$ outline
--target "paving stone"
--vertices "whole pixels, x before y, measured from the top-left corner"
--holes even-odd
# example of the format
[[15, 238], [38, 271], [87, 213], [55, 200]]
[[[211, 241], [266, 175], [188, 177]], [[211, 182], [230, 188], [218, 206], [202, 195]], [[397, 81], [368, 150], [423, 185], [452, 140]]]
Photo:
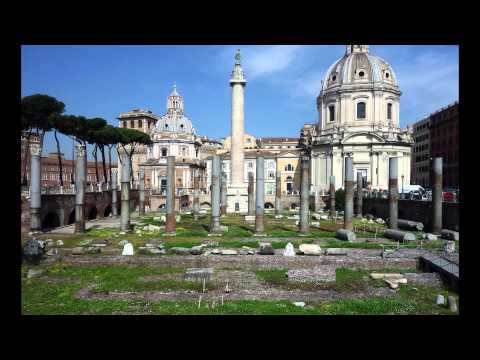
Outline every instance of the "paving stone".
[[311, 282], [315, 283], [330, 282], [335, 281], [336, 275], [335, 266], [329, 265], [320, 265], [313, 268], [305, 269], [296, 269], [287, 271], [286, 275], [287, 275], [289, 281], [302, 282]]

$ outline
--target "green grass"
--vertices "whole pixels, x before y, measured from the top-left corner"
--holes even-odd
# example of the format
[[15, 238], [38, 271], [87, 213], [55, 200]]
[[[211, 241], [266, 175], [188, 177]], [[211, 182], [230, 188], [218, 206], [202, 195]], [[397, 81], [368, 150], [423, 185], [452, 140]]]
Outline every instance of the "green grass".
[[381, 280], [374, 280], [369, 277], [370, 273], [375, 272], [415, 272], [415, 269], [387, 268], [373, 271], [360, 269], [338, 268], [336, 271], [336, 282], [314, 283], [289, 282], [286, 273], [286, 269], [267, 270], [255, 271], [257, 278], [261, 281], [267, 284], [284, 289], [292, 290], [295, 289], [311, 290], [320, 289], [329, 289], [341, 292], [350, 292], [364, 290], [369, 286], [381, 286], [386, 287], [387, 285]]
[[[200, 291], [202, 285], [193, 282], [187, 285], [182, 280], [138, 281], [143, 277], [149, 275], [175, 274], [183, 271], [183, 268], [154, 268], [142, 266], [98, 266], [88, 267], [72, 266], [62, 263], [57, 263], [51, 267], [39, 266], [46, 270], [42, 277], [30, 279], [22, 278], [22, 314], [31, 314], [177, 314], [194, 315], [249, 314], [280, 315], [284, 314], [297, 315], [301, 314], [310, 315], [361, 314], [452, 314], [447, 308], [435, 305], [435, 298], [437, 294], [457, 296], [451, 293], [418, 286], [416, 290], [410, 285], [401, 286], [395, 298], [377, 298], [340, 300], [331, 302], [307, 302], [308, 308], [298, 308], [288, 301], [255, 301], [251, 300], [227, 301], [221, 307], [220, 298], [216, 300], [216, 307], [212, 309], [212, 300], [202, 302], [199, 310], [197, 301], [167, 301], [149, 302], [142, 300], [93, 300], [77, 299], [73, 296], [82, 288], [95, 284], [93, 291], [123, 291], [180, 290], [187, 289]], [[363, 270], [357, 271], [350, 269], [337, 269], [337, 286], [345, 291], [350, 291], [362, 285], [368, 272]], [[257, 272], [257, 276], [264, 281], [281, 286], [286, 279], [284, 270]], [[398, 271], [398, 269], [382, 269], [381, 272]], [[24, 266], [21, 273], [25, 275], [28, 269]], [[211, 288], [209, 283], [207, 289]]]
[[326, 248], [348, 248], [369, 249], [382, 249], [382, 248], [381, 244], [377, 243], [368, 243], [364, 242], [360, 243], [356, 243], [339, 240], [327, 240], [326, 242], [321, 244], [320, 246]]
[[85, 234], [88, 236], [93, 237], [111, 237], [114, 235], [118, 235], [119, 231], [119, 229], [113, 228], [101, 228], [103, 229], [97, 228], [93, 228], [86, 230]]

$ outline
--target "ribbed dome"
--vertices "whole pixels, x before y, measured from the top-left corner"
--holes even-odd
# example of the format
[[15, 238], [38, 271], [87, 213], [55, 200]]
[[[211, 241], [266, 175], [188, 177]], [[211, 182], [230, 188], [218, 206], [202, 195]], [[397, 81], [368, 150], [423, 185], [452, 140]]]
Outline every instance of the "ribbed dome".
[[167, 114], [161, 117], [157, 122], [155, 128], [155, 132], [165, 132], [165, 131], [181, 133], [194, 134], [195, 132], [193, 128], [192, 123], [186, 116], [174, 113], [172, 114]]
[[194, 134], [195, 131], [189, 118], [184, 115], [184, 106], [183, 97], [178, 93], [176, 89], [176, 85], [174, 85], [173, 90], [167, 99], [167, 113], [158, 120], [155, 127], [155, 132], [166, 132], [164, 131], [181, 133]]
[[394, 87], [398, 89], [398, 84], [396, 76], [391, 66], [384, 60], [377, 56], [369, 54], [369, 50], [367, 45], [348, 45], [345, 55], [339, 59], [329, 68], [323, 81], [322, 90], [326, 90], [340, 85], [361, 84], [365, 84], [380, 83], [384, 85]]

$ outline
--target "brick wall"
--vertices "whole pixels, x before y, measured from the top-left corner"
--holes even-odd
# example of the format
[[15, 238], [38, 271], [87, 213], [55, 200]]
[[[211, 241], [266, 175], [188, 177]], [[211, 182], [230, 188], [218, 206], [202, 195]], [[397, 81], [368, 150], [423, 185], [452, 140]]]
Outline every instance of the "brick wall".
[[[398, 218], [403, 219], [422, 222], [428, 232], [431, 228], [432, 208], [432, 203], [429, 201], [403, 200], [398, 200]], [[459, 231], [459, 203], [443, 202], [442, 207], [442, 228]], [[388, 218], [388, 199], [371, 199], [363, 198], [363, 213], [365, 214], [370, 213], [375, 216], [384, 219]]]

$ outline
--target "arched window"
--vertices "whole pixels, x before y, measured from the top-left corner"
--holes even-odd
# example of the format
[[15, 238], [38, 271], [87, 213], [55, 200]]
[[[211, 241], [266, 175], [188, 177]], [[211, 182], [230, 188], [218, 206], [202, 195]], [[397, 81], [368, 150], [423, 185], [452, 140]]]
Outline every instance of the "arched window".
[[357, 119], [365, 119], [366, 117], [366, 103], [364, 102], [360, 102], [358, 103], [357, 104]]
[[392, 120], [392, 105], [393, 104], [389, 103], [387, 105], [387, 118], [388, 120]]
[[289, 175], [286, 179], [286, 181], [293, 181], [292, 177], [290, 176]]
[[334, 105], [330, 105], [329, 108], [329, 121], [332, 122], [335, 120], [335, 109]]
[[290, 164], [289, 164], [285, 167], [285, 171], [294, 171], [294, 167]]
[[162, 148], [161, 151], [161, 156], [163, 157], [167, 156], [167, 148]]

